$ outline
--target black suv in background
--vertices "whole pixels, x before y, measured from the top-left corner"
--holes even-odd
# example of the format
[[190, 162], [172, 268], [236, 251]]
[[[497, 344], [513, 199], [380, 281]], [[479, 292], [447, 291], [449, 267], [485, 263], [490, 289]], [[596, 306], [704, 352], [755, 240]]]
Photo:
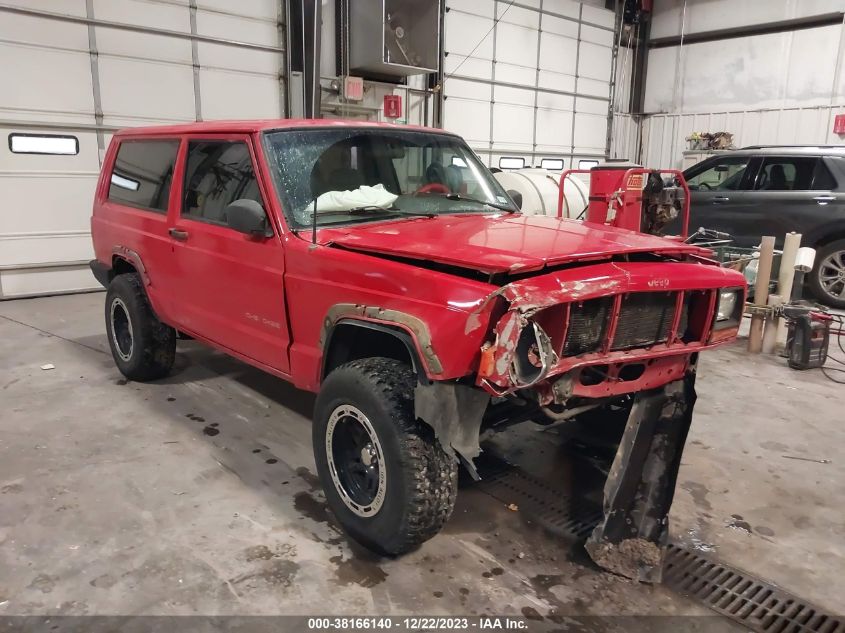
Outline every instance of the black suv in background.
[[833, 307], [845, 308], [845, 146], [788, 147], [784, 146], [756, 146], [720, 153], [689, 168], [683, 172], [691, 190], [690, 230], [703, 227], [729, 233], [737, 246], [752, 247], [759, 244], [762, 235], [775, 235], [779, 249], [787, 232], [794, 231], [802, 234], [802, 245], [817, 248], [816, 266], [808, 278], [809, 289], [818, 300]]

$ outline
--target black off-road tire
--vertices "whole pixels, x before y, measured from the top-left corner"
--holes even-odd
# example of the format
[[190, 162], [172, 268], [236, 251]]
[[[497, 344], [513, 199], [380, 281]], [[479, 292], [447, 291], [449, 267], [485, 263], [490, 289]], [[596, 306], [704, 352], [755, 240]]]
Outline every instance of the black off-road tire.
[[[809, 286], [814, 297], [821, 303], [836, 308], [845, 309], [845, 298], [840, 298], [834, 297], [824, 289], [821, 282], [820, 275], [820, 269], [823, 262], [833, 253], [845, 253], [845, 240], [838, 240], [820, 247], [817, 251], [814, 268], [809, 274]], [[837, 291], [841, 286], [836, 286]]]
[[[176, 330], [160, 322], [151, 309], [140, 276], [134, 272], [116, 276], [109, 285], [106, 296], [105, 313], [107, 336], [115, 363], [122, 374], [130, 380], [141, 382], [153, 380], [167, 376], [175, 361]], [[128, 327], [123, 321], [124, 314]], [[129, 338], [125, 338], [128, 330]]]
[[[395, 556], [410, 551], [437, 534], [451, 515], [456, 499], [458, 484], [458, 460], [442, 448], [429, 427], [416, 419], [414, 413], [413, 394], [416, 378], [410, 367], [400, 361], [384, 358], [370, 358], [350, 362], [337, 368], [326, 378], [316, 401], [312, 435], [317, 469], [330, 508], [341, 525], [350, 536], [369, 549], [384, 555]], [[386, 489], [381, 506], [372, 516], [360, 516], [348, 506], [332, 476], [329, 466], [329, 451], [326, 441], [330, 418], [339, 407], [356, 407], [369, 421], [380, 445], [385, 472]]]

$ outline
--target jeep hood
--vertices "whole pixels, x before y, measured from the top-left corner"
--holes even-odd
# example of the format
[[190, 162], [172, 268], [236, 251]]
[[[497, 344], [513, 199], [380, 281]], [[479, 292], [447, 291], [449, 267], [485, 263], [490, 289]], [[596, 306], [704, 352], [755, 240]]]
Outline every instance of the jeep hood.
[[607, 259], [612, 256], [646, 252], [667, 255], [697, 254], [706, 255], [707, 251], [696, 246], [645, 234], [571, 220], [542, 216], [472, 214], [468, 215], [450, 215], [321, 229], [319, 241], [357, 251], [413, 259], [426, 260], [487, 273], [519, 273], [539, 270], [547, 266], [572, 262]]

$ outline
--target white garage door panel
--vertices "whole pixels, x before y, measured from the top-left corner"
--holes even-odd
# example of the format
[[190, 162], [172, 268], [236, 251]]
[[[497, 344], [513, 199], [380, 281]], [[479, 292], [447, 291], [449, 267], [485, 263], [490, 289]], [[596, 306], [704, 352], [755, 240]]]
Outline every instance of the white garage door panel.
[[276, 25], [275, 15], [270, 20], [246, 18], [206, 11], [197, 10], [197, 32], [201, 35], [215, 37], [220, 39], [245, 41], [255, 44], [270, 46], [279, 46], [279, 35]]
[[[242, 0], [238, 3], [231, 0], [197, 0], [197, 7], [200, 9], [206, 9], [216, 11], [224, 14], [276, 20], [279, 7], [280, 6], [278, 0]], [[233, 39], [244, 39], [239, 37]]]
[[278, 53], [254, 50], [239, 49], [226, 45], [198, 42], [198, 56], [202, 63], [201, 68], [215, 68], [247, 71], [255, 73], [262, 73], [271, 77], [277, 77], [283, 61], [282, 55]]
[[488, 36], [475, 48], [480, 41], [493, 25], [493, 20], [451, 9], [447, 15], [448, 26], [445, 30], [444, 46], [449, 55], [456, 55], [462, 58], [472, 52], [473, 57], [487, 59], [493, 59], [493, 40]]
[[568, 92], [574, 92], [576, 87], [576, 80], [574, 75], [563, 74], [545, 70], [540, 70], [538, 80], [538, 87], [550, 90]]
[[500, 24], [504, 25], [509, 24], [523, 26], [536, 33], [539, 26], [539, 19], [540, 15], [538, 11], [514, 6], [509, 6], [508, 4], [498, 3], [498, 16], [500, 19]]
[[[158, 62], [135, 60], [101, 56], [99, 60], [100, 88], [105, 122], [109, 125], [121, 125], [126, 123], [138, 125], [154, 121], [191, 121], [195, 120], [192, 70], [189, 66]], [[155, 77], [155, 83], [149, 81], [149, 77]]]
[[47, 11], [82, 17], [86, 16], [86, 4], [85, 0], [4, 0], [3, 4], [17, 7]]
[[586, 42], [582, 42], [579, 58], [579, 75], [607, 82], [607, 78], [610, 76], [612, 64], [612, 49], [604, 46]]
[[573, 0], [543, 0], [543, 8], [553, 14], [564, 15], [578, 20], [581, 8], [581, 4]]
[[528, 106], [533, 108], [536, 91], [531, 90], [501, 86], [496, 87], [496, 103], [519, 105]]
[[537, 54], [537, 45], [539, 34], [536, 30], [501, 22], [497, 28], [496, 53], [496, 59], [506, 63], [510, 63], [523, 66], [536, 68]]
[[[544, 15], [542, 22], [543, 38], [548, 34], [560, 35], [575, 40], [578, 38], [579, 26], [577, 22], [570, 19], [565, 19], [550, 15]], [[578, 14], [576, 8], [575, 15], [576, 19]]]
[[159, 2], [148, 0], [94, 0], [94, 14], [97, 19], [154, 28], [190, 33], [190, 17], [187, 5], [178, 5], [167, 2]]
[[575, 113], [575, 135], [574, 140], [576, 151], [581, 151], [585, 153], [603, 153], [606, 144], [607, 122], [607, 117], [588, 114]]
[[537, 112], [537, 142], [538, 150], [543, 151], [566, 152], [572, 145], [572, 123], [573, 113], [560, 110], [555, 110], [540, 108]]
[[[444, 61], [444, 70], [447, 76], [458, 73], [464, 76], [488, 80], [492, 79], [492, 71], [493, 65], [491, 60], [472, 57], [465, 57], [457, 55], [448, 55]], [[459, 79], [451, 79], [446, 85], [445, 91], [449, 90], [449, 83], [462, 81]]]
[[203, 116], [207, 120], [229, 118], [277, 118], [283, 107], [281, 84], [275, 79], [235, 72], [203, 69], [200, 74], [200, 80]]
[[445, 92], [447, 99], [455, 97], [476, 100], [488, 105], [490, 101], [492, 92], [490, 84], [453, 79], [446, 84]]
[[58, 262], [89, 262], [93, 257], [93, 250], [89, 228], [83, 230], [58, 232], [60, 231], [31, 232], [25, 235], [7, 236], [0, 242], [0, 270], [8, 270], [18, 267], [33, 267]]
[[0, 85], [4, 86], [0, 100], [0, 108], [7, 110], [51, 112], [55, 111], [76, 113], [93, 112], [93, 102], [89, 54], [0, 43], [0, 60], [14, 60], [13, 63], [0, 63]]
[[492, 19], [494, 15], [496, 3], [492, 0], [449, 0], [447, 5], [450, 10], [455, 10], [487, 17]]
[[447, 99], [448, 106], [445, 110], [444, 123], [445, 129], [460, 135], [474, 148], [478, 149], [482, 145], [488, 144], [490, 139], [490, 121], [491, 111], [489, 101], [474, 101], [457, 98]]
[[531, 140], [533, 132], [533, 107], [508, 105], [496, 102], [493, 107], [494, 127], [493, 127], [495, 135], [492, 148], [531, 150]]
[[191, 44], [189, 40], [160, 36], [154, 36], [149, 34], [98, 27], [96, 31], [97, 48], [101, 56], [124, 56], [143, 61], [152, 60], [179, 63], [190, 66], [192, 63]]
[[543, 70], [572, 75], [574, 75], [576, 68], [577, 46], [577, 40], [549, 33], [543, 33], [540, 46], [540, 59]]
[[6, 42], [26, 43], [43, 46], [46, 41], [50, 47], [75, 50], [88, 54], [88, 42], [87, 29], [84, 25], [53, 21], [46, 21], [41, 18], [12, 14], [4, 14], [0, 20], [0, 39]]
[[86, 291], [100, 288], [99, 284], [94, 279], [86, 262], [73, 265], [66, 265], [32, 269], [26, 268], [21, 268], [14, 270], [7, 270], [0, 272], [0, 291], [5, 298], [34, 296], [63, 293]]
[[[531, 67], [517, 66], [501, 62], [497, 62], [495, 66], [496, 78], [496, 84], [510, 83], [524, 85], [533, 90], [536, 80], [536, 69]], [[497, 88], [506, 88], [506, 86], [497, 86]]]
[[17, 211], [12, 213], [4, 213], [0, 231], [4, 234], [13, 234], [37, 232], [85, 230], [89, 228], [90, 203], [87, 208], [72, 202], [78, 200], [92, 200], [98, 172], [76, 174], [68, 173], [21, 172], [17, 174], [3, 174], [1, 182], [14, 182], [14, 186], [5, 187], [3, 205], [5, 209]]

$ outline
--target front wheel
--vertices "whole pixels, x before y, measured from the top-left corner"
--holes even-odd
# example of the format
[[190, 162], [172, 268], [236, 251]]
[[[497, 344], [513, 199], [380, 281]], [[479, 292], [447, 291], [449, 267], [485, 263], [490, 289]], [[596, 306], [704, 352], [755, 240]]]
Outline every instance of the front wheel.
[[457, 460], [440, 446], [431, 429], [415, 419], [413, 405], [414, 373], [406, 364], [388, 358], [371, 358], [348, 363], [331, 372], [324, 382], [316, 402], [313, 429], [313, 443], [318, 473], [324, 488], [328, 504], [341, 525], [350, 536], [368, 548], [384, 555], [398, 555], [409, 551], [438, 533], [451, 514], [457, 494]]
[[809, 284], [813, 294], [820, 302], [835, 308], [845, 308], [845, 240], [837, 240], [818, 249], [814, 268], [810, 274]]

